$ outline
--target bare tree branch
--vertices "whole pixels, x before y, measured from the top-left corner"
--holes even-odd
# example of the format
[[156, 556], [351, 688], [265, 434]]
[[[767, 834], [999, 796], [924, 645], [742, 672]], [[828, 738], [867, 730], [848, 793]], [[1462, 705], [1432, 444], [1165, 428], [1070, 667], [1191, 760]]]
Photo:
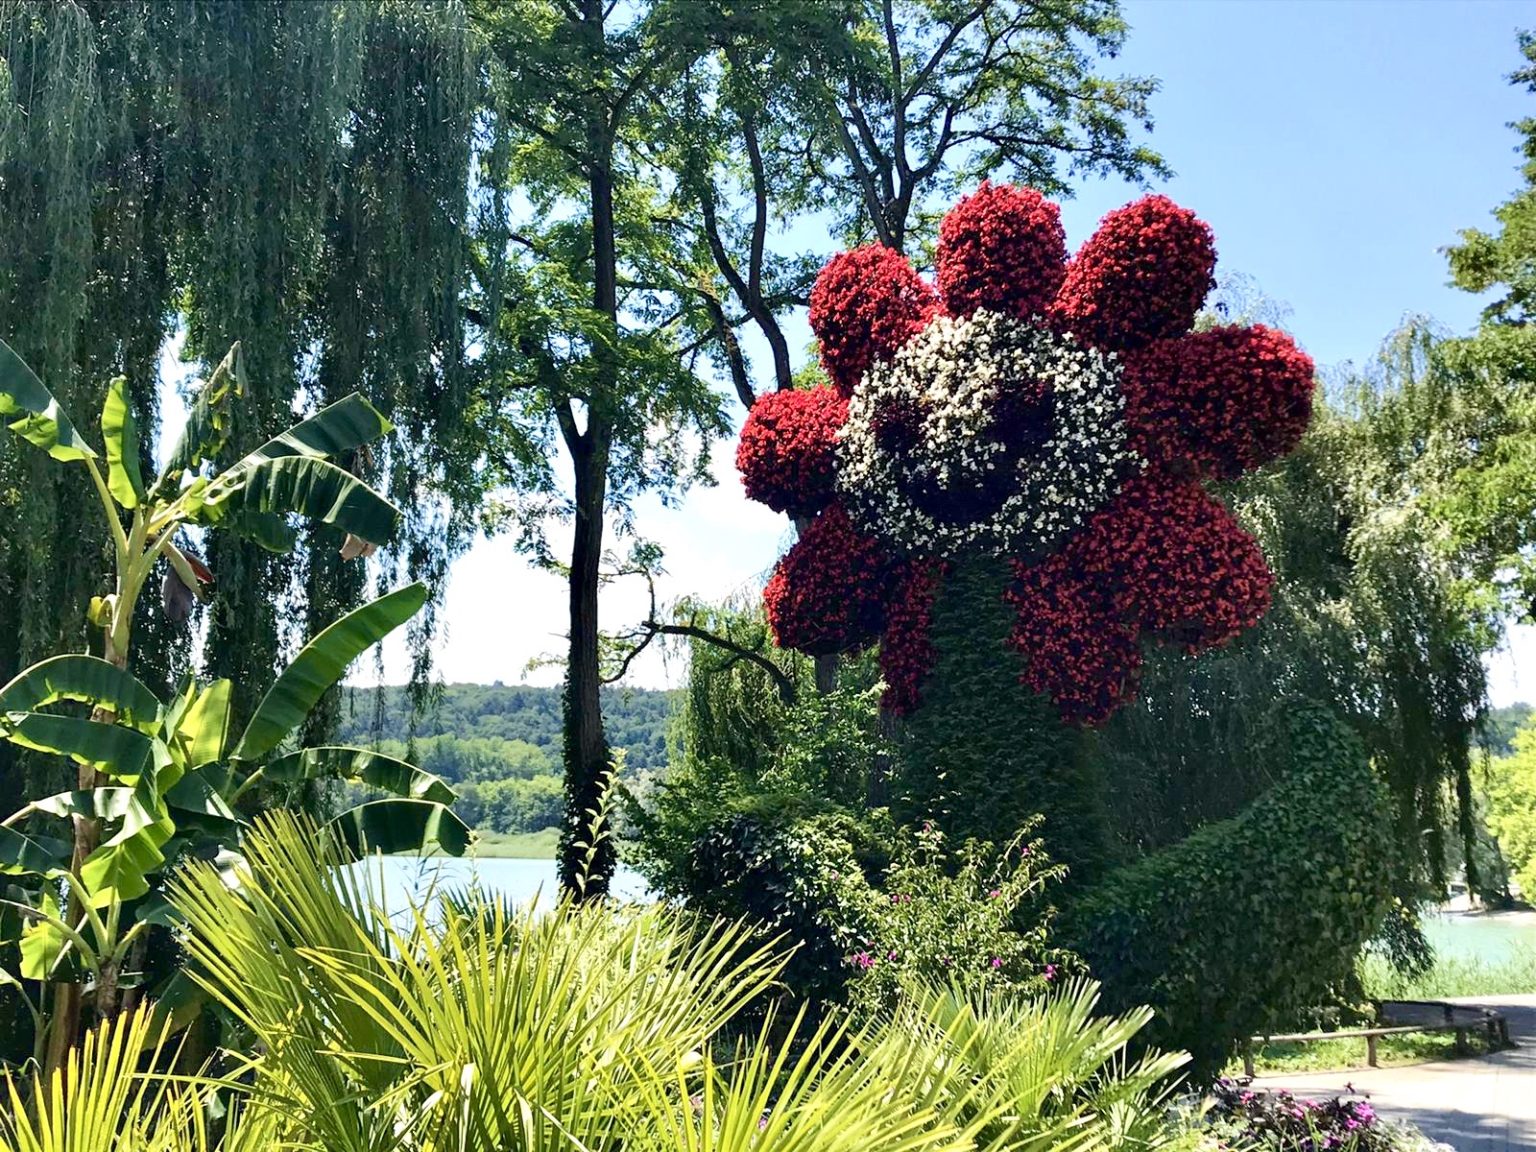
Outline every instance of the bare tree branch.
[[618, 575], [632, 574], [645, 576], [649, 591], [650, 611], [646, 620], [642, 621], [631, 635], [638, 636], [637, 641], [612, 675], [604, 678], [604, 683], [613, 683], [622, 678], [634, 661], [657, 636], [677, 636], [701, 641], [726, 651], [761, 668], [773, 681], [784, 706], [791, 707], [796, 703], [797, 693], [793, 680], [765, 654], [693, 623], [667, 623], [659, 620], [654, 576], [649, 570], [632, 568]]

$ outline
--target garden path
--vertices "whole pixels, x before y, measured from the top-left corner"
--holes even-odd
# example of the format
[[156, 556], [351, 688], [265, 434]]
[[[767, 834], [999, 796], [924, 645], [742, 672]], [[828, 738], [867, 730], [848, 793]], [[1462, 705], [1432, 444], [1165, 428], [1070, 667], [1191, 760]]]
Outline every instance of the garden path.
[[1433, 1139], [1450, 1145], [1460, 1152], [1536, 1152], [1536, 995], [1458, 998], [1455, 1002], [1496, 1008], [1505, 1013], [1515, 1048], [1480, 1058], [1388, 1068], [1259, 1077], [1254, 1086], [1272, 1090], [1285, 1088], [1299, 1096], [1328, 1097], [1347, 1092], [1367, 1097], [1384, 1117], [1412, 1122]]

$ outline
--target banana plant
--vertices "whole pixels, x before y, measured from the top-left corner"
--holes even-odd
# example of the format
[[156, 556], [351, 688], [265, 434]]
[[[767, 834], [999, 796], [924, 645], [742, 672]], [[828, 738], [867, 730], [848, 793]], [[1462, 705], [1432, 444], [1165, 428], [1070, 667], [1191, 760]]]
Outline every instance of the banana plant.
[[[159, 475], [145, 480], [139, 436], [122, 376], [109, 382], [100, 417], [101, 450], [92, 446], [41, 380], [9, 346], [0, 340], [0, 413], [14, 433], [64, 464], [85, 469], [98, 498], [114, 548], [112, 591], [91, 601], [88, 617], [102, 631], [101, 658], [73, 653], [28, 668], [0, 693], [0, 739], [32, 750], [69, 757], [78, 766], [77, 789], [33, 802], [0, 824], [0, 871], [47, 878], [30, 901], [12, 891], [0, 905], [0, 922], [20, 923], [25, 975], [55, 980], [46, 1065], [57, 1067], [78, 1027], [86, 978], [94, 985], [97, 1015], [112, 1015], [125, 957], [144, 921], [129, 924], [124, 904], [147, 895], [151, 879], [189, 835], [226, 836], [235, 825], [233, 801], [256, 780], [356, 779], [399, 794], [380, 807], [364, 806], [345, 818], [350, 843], [386, 848], [411, 839], [462, 852], [468, 833], [445, 808], [452, 792], [409, 766], [351, 749], [314, 749], [290, 755], [273, 754], [356, 655], [418, 610], [426, 593], [416, 585], [364, 606], [318, 635], [273, 686], [237, 742], [228, 744], [230, 684], [186, 685], [173, 701], [161, 702], [129, 673], [134, 612], [144, 588], [163, 560], [167, 610], [206, 596], [214, 578], [186, 539], [191, 529], [217, 527], [279, 552], [295, 546], [292, 516], [329, 524], [345, 532], [344, 557], [364, 557], [391, 538], [400, 514], [395, 506], [342, 465], [392, 430], [388, 421], [360, 395], [348, 395], [221, 469], [235, 405], [247, 386], [240, 344], [235, 344], [201, 389]], [[23, 817], [67, 818], [67, 837], [58, 841], [21, 830]], [[83, 702], [91, 708], [90, 720], [47, 710], [61, 701]]]
[[115, 552], [115, 589], [92, 603], [90, 617], [104, 632], [103, 658], [123, 668], [128, 663], [133, 608], [159, 560], [167, 561], [175, 579], [194, 595], [203, 596], [214, 577], [182, 543], [183, 530], [192, 526], [214, 526], [233, 531], [275, 551], [290, 551], [296, 539], [286, 517], [293, 514], [336, 526], [348, 534], [347, 555], [362, 555], [390, 540], [400, 514], [394, 505], [336, 462], [392, 431], [390, 423], [359, 394], [349, 395], [294, 426], [220, 471], [214, 461], [227, 445], [233, 405], [244, 392], [246, 380], [240, 345], [235, 344], [194, 400], [181, 436], [152, 485], [142, 478], [139, 436], [122, 376], [110, 381], [100, 417], [104, 450], [98, 453], [83, 437], [42, 382], [9, 346], [0, 340], [0, 416], [16, 415], [9, 428], [59, 461], [80, 464], [89, 475], [107, 521]]
[[[217, 859], [238, 852], [245, 827], [236, 804], [257, 782], [349, 781], [370, 788], [383, 797], [354, 806], [331, 820], [331, 832], [354, 853], [434, 850], [460, 856], [470, 844], [470, 829], [449, 809], [455, 794], [444, 780], [400, 760], [361, 748], [338, 746], [292, 748], [292, 737], [321, 695], [337, 682], [358, 655], [413, 616], [426, 601], [426, 587], [417, 582], [361, 606], [315, 636], [277, 678], [241, 731], [232, 733], [229, 680], [200, 685], [190, 679], [172, 700], [162, 701], [130, 673], [92, 655], [63, 655], [38, 663], [0, 689], [0, 740], [87, 763], [101, 780], [97, 787], [68, 791], [33, 801], [0, 823], [0, 872], [42, 877], [42, 896], [35, 902], [0, 899], [21, 925], [22, 980], [92, 983], [99, 1015], [108, 1016], [123, 982], [135, 978], [121, 968], [135, 939], [165, 914], [158, 883], [170, 862], [191, 857]], [[70, 844], [17, 829], [37, 818], [98, 822], [103, 840], [77, 870], [70, 867]], [[78, 719], [45, 710], [63, 701], [82, 702], [111, 721]], [[51, 892], [59, 884], [69, 892], [72, 917]]]

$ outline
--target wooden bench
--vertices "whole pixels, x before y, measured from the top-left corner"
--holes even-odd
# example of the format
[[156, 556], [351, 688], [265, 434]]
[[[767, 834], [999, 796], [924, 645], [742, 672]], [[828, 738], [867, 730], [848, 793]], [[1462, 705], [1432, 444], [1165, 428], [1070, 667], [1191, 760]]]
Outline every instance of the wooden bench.
[[1363, 1028], [1263, 1036], [1245, 1038], [1242, 1044], [1244, 1071], [1249, 1078], [1255, 1076], [1254, 1043], [1306, 1043], [1338, 1039], [1361, 1038], [1365, 1039], [1368, 1067], [1378, 1067], [1378, 1041], [1381, 1037], [1406, 1034], [1455, 1032], [1455, 1052], [1460, 1057], [1469, 1053], [1468, 1036], [1474, 1030], [1485, 1032], [1490, 1051], [1509, 1047], [1508, 1024], [1504, 1016], [1495, 1010], [1469, 1005], [1460, 1005], [1439, 1001], [1377, 1001], [1376, 1006], [1378, 1018], [1386, 1019], [1422, 1016], [1422, 1021]]

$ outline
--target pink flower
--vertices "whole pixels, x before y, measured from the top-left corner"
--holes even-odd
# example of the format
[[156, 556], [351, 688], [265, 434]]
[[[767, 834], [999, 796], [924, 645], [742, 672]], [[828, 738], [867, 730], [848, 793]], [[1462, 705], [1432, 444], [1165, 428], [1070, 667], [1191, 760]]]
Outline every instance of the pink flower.
[[991, 967], [994, 969], [999, 969], [1002, 965], [1002, 961], [1000, 957], [994, 957], [991, 960]]
[[1054, 980], [1057, 972], [1057, 967], [1053, 964], [1046, 964], [1044, 970], [1044, 979], [1048, 982]]
[[874, 967], [877, 961], [866, 951], [859, 951], [850, 958], [852, 963], [863, 971], [867, 971]]
[[1001, 895], [1001, 890], [993, 888], [988, 895], [989, 899], [998, 899]]

